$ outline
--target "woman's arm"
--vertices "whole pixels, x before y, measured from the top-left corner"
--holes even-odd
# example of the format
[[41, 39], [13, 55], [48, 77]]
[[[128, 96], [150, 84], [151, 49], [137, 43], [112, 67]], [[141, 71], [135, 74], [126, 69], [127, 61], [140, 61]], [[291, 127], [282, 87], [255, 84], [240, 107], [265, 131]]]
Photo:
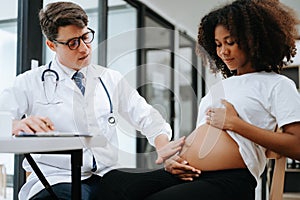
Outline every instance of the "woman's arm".
[[255, 126], [241, 119], [238, 115], [233, 105], [223, 99], [222, 102], [226, 108], [212, 108], [207, 111], [207, 124], [214, 126], [221, 129], [228, 130], [235, 132], [248, 139], [266, 148], [285, 156], [289, 157], [293, 159], [300, 160], [300, 122], [296, 122], [282, 126], [282, 134], [274, 134], [274, 132], [263, 129]]

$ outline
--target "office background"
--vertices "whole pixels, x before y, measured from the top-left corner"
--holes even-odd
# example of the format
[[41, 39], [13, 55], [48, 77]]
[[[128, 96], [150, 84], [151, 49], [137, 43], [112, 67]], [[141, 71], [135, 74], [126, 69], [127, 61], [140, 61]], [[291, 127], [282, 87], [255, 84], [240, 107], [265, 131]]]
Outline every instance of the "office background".
[[[156, 107], [171, 125], [173, 129], [175, 138], [189, 134], [195, 127], [197, 112], [197, 106], [201, 97], [205, 94], [210, 85], [221, 77], [217, 75], [211, 75], [208, 69], [204, 67], [204, 63], [194, 53], [197, 34], [197, 28], [201, 17], [213, 7], [226, 1], [223, 0], [150, 0], [72, 0], [84, 8], [89, 16], [89, 26], [96, 31], [96, 37], [93, 43], [93, 62], [120, 71], [130, 83], [134, 87], [144, 96], [149, 103]], [[0, 7], [0, 92], [6, 87], [11, 86], [16, 75], [30, 69], [49, 62], [54, 54], [47, 49], [38, 24], [38, 11], [46, 4], [55, 0], [11, 0]], [[153, 164], [156, 155], [154, 150], [140, 134], [120, 119], [119, 124], [120, 152], [120, 164], [127, 167], [156, 168], [161, 167]], [[20, 187], [19, 182], [24, 179], [23, 171], [19, 168], [23, 156], [8, 154], [0, 154], [0, 164], [5, 166], [7, 177], [6, 186], [11, 190], [6, 199], [11, 199], [15, 198]], [[293, 66], [289, 67], [284, 73], [292, 78], [299, 86], [300, 59], [297, 57]], [[284, 3], [292, 7], [300, 14], [300, 2], [296, 0], [280, 0]], [[0, 200], [4, 196], [0, 193]]]

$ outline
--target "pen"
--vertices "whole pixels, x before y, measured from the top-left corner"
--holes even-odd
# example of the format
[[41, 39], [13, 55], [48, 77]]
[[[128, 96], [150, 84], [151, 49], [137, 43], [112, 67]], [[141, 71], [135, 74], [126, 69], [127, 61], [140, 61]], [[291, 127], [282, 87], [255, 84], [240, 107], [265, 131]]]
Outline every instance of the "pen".
[[22, 131], [18, 133], [19, 134], [14, 136], [21, 137], [36, 137], [37, 135], [33, 133], [22, 132]]

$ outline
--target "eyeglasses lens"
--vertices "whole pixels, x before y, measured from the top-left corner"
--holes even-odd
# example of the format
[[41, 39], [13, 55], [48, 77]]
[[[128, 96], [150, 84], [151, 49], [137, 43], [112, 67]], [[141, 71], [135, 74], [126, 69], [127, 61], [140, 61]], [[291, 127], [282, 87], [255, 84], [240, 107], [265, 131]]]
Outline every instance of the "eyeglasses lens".
[[67, 42], [67, 44], [71, 50], [74, 50], [78, 48], [80, 44], [80, 39], [82, 39], [82, 40], [85, 44], [89, 44], [93, 41], [94, 37], [94, 33], [92, 32], [88, 32], [84, 34], [81, 37], [77, 38], [75, 38]]

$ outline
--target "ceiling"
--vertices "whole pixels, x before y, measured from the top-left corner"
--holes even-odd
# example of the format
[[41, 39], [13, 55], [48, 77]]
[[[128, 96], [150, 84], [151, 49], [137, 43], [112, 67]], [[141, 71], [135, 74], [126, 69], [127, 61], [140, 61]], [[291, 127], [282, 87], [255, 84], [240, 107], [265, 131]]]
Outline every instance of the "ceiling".
[[[220, 6], [225, 3], [232, 0], [139, 0], [152, 9], [160, 15], [165, 18], [177, 27], [177, 29], [187, 32], [192, 37], [196, 38], [197, 34], [197, 28], [202, 17], [212, 9], [217, 6]], [[300, 0], [279, 0], [283, 3], [295, 9], [300, 17]], [[299, 33], [300, 31], [300, 25], [299, 27]]]

